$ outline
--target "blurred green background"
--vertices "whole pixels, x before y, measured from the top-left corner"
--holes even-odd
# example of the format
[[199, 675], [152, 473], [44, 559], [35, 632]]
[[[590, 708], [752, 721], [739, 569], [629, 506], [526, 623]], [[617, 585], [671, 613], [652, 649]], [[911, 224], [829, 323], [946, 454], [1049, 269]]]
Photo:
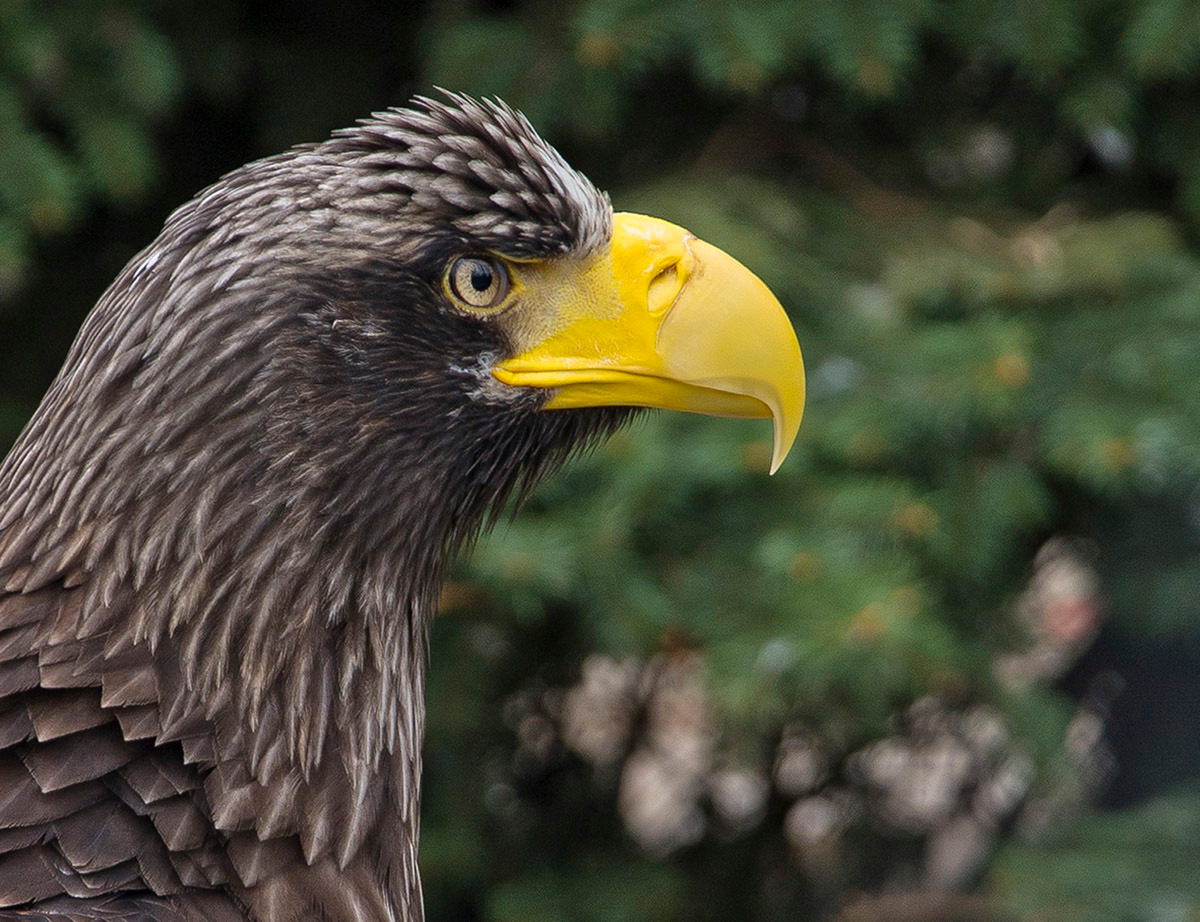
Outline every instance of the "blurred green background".
[[686, 920], [1196, 920], [1200, 914], [1200, 28], [1197, 0], [518, 0], [367, 3], [128, 0], [0, 0], [0, 447], [8, 446], [48, 385], [84, 315], [127, 258], [152, 239], [168, 211], [225, 171], [436, 87], [503, 96], [625, 207], [675, 220], [741, 258], [772, 286], [793, 316], [807, 360], [811, 399], [799, 442], [780, 474], [768, 480], [769, 431], [759, 424], [653, 415], [544, 486], [513, 524], [502, 523], [454, 573], [434, 632], [422, 856], [430, 920], [628, 922]]

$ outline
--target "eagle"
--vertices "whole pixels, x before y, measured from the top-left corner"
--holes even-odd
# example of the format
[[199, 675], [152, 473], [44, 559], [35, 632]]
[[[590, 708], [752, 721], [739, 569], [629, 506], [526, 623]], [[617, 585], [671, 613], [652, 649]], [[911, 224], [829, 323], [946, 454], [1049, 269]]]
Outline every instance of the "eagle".
[[126, 266], [87, 317], [58, 376], [0, 468], [0, 920], [194, 922], [419, 922], [423, 911], [416, 855], [427, 639], [446, 562], [492, 519], [575, 452], [598, 442], [646, 407], [773, 420], [775, 469], [794, 440], [804, 404], [803, 366], [796, 336], [776, 297], [741, 263], [670, 222], [613, 210], [608, 197], [565, 162], [520, 113], [501, 102], [448, 93], [375, 114], [353, 127], [232, 171], [170, 215], [158, 237]]

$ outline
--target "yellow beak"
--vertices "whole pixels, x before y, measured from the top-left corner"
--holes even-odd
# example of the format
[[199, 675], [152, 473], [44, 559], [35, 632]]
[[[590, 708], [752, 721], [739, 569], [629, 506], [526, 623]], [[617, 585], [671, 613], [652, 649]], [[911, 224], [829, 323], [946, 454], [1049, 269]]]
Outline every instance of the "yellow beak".
[[805, 383], [800, 349], [790, 322], [777, 299], [759, 279], [732, 257], [669, 222], [634, 214], [616, 214], [610, 246], [574, 272], [569, 301], [547, 306], [555, 320], [518, 354], [494, 367], [493, 375], [507, 385], [557, 389], [545, 406], [549, 410], [601, 406], [646, 406], [729, 417], [772, 418], [774, 429], [773, 473], [783, 461], [796, 437], [804, 407]]

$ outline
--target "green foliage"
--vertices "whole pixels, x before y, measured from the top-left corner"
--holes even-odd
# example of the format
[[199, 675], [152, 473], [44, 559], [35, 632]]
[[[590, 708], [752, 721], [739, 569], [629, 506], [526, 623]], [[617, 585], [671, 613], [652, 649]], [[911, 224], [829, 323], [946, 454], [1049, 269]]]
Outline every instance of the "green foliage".
[[1012, 846], [1002, 852], [989, 878], [989, 887], [1024, 918], [1050, 918], [1064, 922], [1163, 922], [1192, 919], [1200, 909], [1200, 882], [1193, 859], [1200, 847], [1200, 795], [1185, 791], [1157, 799], [1139, 808], [1081, 820], [1049, 844]]
[[0, 161], [5, 165], [0, 174], [0, 295], [13, 290], [20, 279], [31, 240], [62, 231], [73, 223], [90, 200], [129, 204], [143, 194], [154, 180], [159, 165], [150, 137], [154, 122], [172, 107], [179, 95], [181, 75], [170, 41], [149, 22], [143, 4], [113, 4], [83, 0], [46, 4], [25, 0], [13, 0], [0, 6]]
[[[8, 375], [39, 349], [55, 364], [78, 317], [142, 238], [130, 230], [118, 258], [95, 242], [115, 225], [98, 205], [119, 205], [151, 229], [169, 208], [233, 164], [318, 134], [432, 85], [501, 96], [517, 105], [625, 208], [673, 219], [734, 254], [770, 283], [795, 319], [809, 374], [808, 414], [792, 457], [772, 479], [767, 424], [651, 414], [544, 485], [513, 522], [502, 522], [457, 569], [433, 634], [422, 858], [431, 919], [831, 919], [849, 890], [910, 884], [916, 836], [874, 829], [849, 836], [836, 853], [793, 848], [784, 833], [789, 802], [775, 790], [752, 832], [714, 831], [670, 857], [643, 855], [623, 827], [617, 766], [594, 768], [560, 746], [531, 769], [516, 702], [559, 701], [592, 653], [646, 661], [690, 651], [702, 661], [718, 762], [769, 777], [781, 736], [798, 728], [842, 755], [895, 733], [912, 702], [933, 695], [953, 708], [989, 707], [1036, 766], [1036, 788], [1051, 788], [1072, 772], [1060, 752], [1071, 703], [1044, 684], [1013, 690], [997, 680], [996, 660], [1031, 641], [1014, 610], [1040, 544], [1063, 531], [1093, 542], [1109, 617], [1125, 638], [1200, 639], [1196, 495], [1200, 468], [1200, 263], [1193, 242], [1200, 211], [1200, 14], [1192, 0], [741, 0], [599, 0], [397, 5], [188, 4], [134, 0], [0, 3], [0, 296], [9, 295], [0, 348], [0, 444], [13, 438], [37, 389]], [[1127, 920], [1181, 918], [1198, 900], [1187, 867], [1200, 823], [1194, 797], [1177, 796], [1131, 813], [1083, 820], [1052, 844], [1007, 846], [985, 890], [1024, 917]], [[91, 235], [55, 266], [65, 282], [12, 296], [30, 260], [74, 225]]]
[[589, 862], [584, 865], [544, 871], [504, 884], [493, 891], [488, 902], [488, 915], [498, 922], [637, 922], [649, 918], [660, 920], [682, 919], [680, 907], [684, 900], [686, 885], [680, 877], [666, 868], [649, 864], [633, 864], [620, 859], [607, 862]]

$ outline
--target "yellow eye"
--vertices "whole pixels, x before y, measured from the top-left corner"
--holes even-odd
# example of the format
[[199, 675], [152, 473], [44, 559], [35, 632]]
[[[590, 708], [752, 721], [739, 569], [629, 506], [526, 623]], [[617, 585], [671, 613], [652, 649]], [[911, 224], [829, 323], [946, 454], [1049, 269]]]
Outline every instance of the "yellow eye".
[[480, 309], [492, 308], [501, 303], [507, 294], [510, 286], [509, 275], [504, 265], [495, 259], [476, 257], [463, 257], [455, 260], [449, 269], [448, 282], [451, 293], [459, 300], [471, 308]]

